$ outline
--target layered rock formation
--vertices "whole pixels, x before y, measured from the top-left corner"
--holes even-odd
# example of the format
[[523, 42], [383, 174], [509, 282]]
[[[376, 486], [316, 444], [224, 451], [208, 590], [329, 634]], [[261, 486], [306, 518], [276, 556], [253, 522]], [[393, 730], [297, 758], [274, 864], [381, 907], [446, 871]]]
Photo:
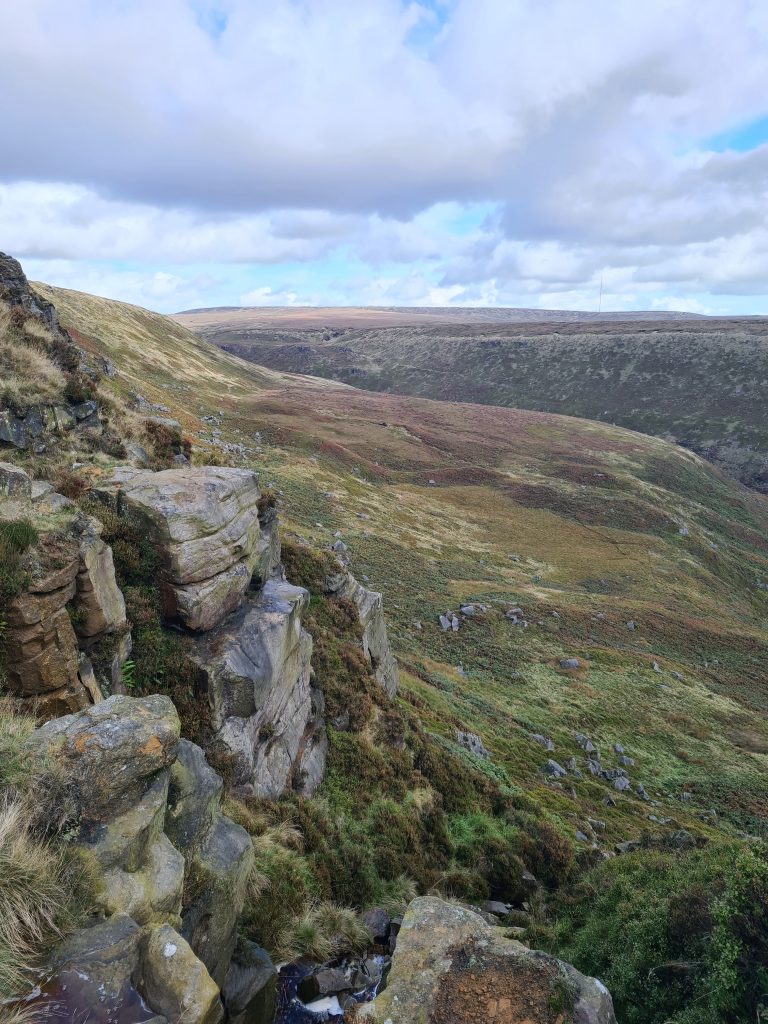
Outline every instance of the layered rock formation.
[[431, 896], [413, 900], [404, 916], [386, 989], [371, 1003], [359, 1008], [354, 1019], [391, 1024], [454, 1024], [461, 1021], [480, 1020], [504, 1024], [547, 1022], [556, 1019], [579, 1024], [616, 1024], [611, 997], [600, 981], [583, 975], [570, 965], [505, 937], [504, 932], [487, 924], [478, 913]]
[[210, 630], [236, 607], [250, 584], [254, 569], [263, 556], [269, 561], [260, 544], [258, 475], [250, 470], [212, 467], [185, 467], [157, 472], [124, 468], [99, 490], [101, 494], [113, 498], [119, 513], [134, 516], [146, 529], [162, 558], [161, 590], [165, 617], [195, 631]]
[[276, 799], [295, 778], [298, 788], [307, 793], [314, 791], [322, 779], [326, 744], [320, 695], [311, 693], [310, 678], [311, 638], [300, 622], [309, 598], [307, 591], [280, 580], [269, 580], [258, 593], [245, 600], [238, 612], [197, 644], [194, 656], [206, 687], [212, 712], [213, 745], [231, 758], [234, 782], [251, 787], [257, 795]]
[[129, 649], [125, 604], [115, 579], [111, 549], [101, 539], [102, 526], [97, 519], [80, 514], [71, 502], [47, 487], [38, 488], [23, 470], [7, 465], [0, 475], [9, 499], [0, 503], [0, 520], [27, 518], [46, 524], [46, 515], [52, 511], [57, 515], [49, 530], [42, 528], [38, 542], [25, 558], [29, 581], [25, 589], [8, 603], [5, 613], [4, 661], [8, 687], [28, 711], [43, 720], [80, 710], [103, 697], [86, 654], [100, 645], [113, 663], [110, 674], [117, 672]]

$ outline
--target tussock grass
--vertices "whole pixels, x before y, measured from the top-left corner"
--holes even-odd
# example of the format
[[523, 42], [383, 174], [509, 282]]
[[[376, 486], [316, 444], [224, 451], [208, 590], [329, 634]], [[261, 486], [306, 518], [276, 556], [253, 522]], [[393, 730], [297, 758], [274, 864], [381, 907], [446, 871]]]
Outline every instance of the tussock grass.
[[37, 839], [31, 831], [28, 810], [20, 800], [6, 800], [0, 807], [0, 993], [9, 996], [22, 991], [28, 971], [33, 967], [40, 948], [59, 931], [58, 922], [67, 907], [68, 896], [63, 886], [64, 864], [62, 857], [48, 844]]
[[[34, 968], [50, 944], [80, 923], [90, 904], [95, 884], [95, 868], [89, 860], [59, 842], [56, 835], [57, 823], [47, 811], [49, 791], [57, 792], [62, 782], [44, 765], [30, 763], [23, 745], [35, 726], [33, 719], [16, 714], [8, 699], [0, 701], [0, 1000], [22, 994], [29, 984]], [[0, 1007], [0, 1021], [4, 1021]]]

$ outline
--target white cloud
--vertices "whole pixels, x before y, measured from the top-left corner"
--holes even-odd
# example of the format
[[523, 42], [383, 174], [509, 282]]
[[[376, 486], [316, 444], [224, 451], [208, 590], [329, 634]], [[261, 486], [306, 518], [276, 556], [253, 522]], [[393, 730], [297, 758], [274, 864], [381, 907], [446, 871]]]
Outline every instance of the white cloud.
[[[699, 294], [759, 296], [768, 293], [768, 144], [743, 153], [713, 152], [705, 140], [731, 126], [765, 116], [768, 87], [768, 4], [755, 0], [460, 0], [432, 5], [383, 0], [132, 0], [131, 4], [77, 0], [29, 0], [0, 6], [0, 95], [5, 96], [0, 164], [0, 246], [45, 271], [126, 293], [164, 308], [177, 299], [291, 296], [319, 301], [446, 302], [590, 302], [602, 273], [615, 303], [700, 302]], [[275, 266], [283, 284], [264, 283], [259, 269]], [[249, 278], [225, 273], [234, 264], [254, 267]], [[496, 210], [485, 222], [463, 214], [486, 207]], [[345, 259], [348, 271], [335, 279], [327, 270]]]

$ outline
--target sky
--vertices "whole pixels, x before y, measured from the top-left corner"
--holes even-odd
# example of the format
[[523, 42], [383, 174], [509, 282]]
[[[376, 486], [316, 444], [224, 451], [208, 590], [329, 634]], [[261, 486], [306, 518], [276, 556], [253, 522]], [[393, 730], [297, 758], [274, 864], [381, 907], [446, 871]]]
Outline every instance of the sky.
[[768, 314], [768, 0], [79, 0], [0, 0], [0, 249], [19, 258], [30, 278], [144, 305], [162, 312], [216, 305], [499, 305], [595, 310], [603, 284], [602, 309], [668, 309], [717, 314]]

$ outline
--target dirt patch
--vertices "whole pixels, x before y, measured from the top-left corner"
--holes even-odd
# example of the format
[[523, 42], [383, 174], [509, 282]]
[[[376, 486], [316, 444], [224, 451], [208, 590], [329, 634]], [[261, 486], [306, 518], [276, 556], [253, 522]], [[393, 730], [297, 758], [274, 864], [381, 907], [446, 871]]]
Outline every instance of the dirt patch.
[[553, 969], [543, 963], [539, 965], [523, 964], [510, 957], [485, 955], [478, 947], [466, 947], [454, 952], [452, 971], [442, 980], [428, 1024], [564, 1024], [573, 1024], [572, 999]]

